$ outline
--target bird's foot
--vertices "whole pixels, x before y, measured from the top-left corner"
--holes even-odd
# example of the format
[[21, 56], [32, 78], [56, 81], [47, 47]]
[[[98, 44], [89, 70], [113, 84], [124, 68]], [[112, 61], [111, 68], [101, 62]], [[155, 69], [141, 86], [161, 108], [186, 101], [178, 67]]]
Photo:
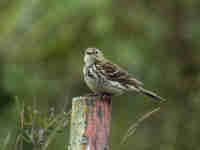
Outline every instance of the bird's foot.
[[109, 99], [112, 95], [112, 94], [104, 92], [102, 93], [92, 93], [86, 95], [88, 96], [95, 97], [99, 97], [98, 96], [102, 99]]
[[91, 97], [89, 96], [94, 97], [101, 96], [101, 93], [90, 93], [86, 95], [88, 96]]
[[101, 99], [111, 99], [109, 98], [113, 95], [112, 94], [103, 92], [102, 94], [101, 92]]

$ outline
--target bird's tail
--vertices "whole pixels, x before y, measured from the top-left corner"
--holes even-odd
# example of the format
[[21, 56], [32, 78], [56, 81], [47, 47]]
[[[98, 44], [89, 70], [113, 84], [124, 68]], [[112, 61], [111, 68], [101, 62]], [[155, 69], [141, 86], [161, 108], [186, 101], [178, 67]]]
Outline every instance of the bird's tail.
[[156, 100], [160, 100], [158, 101], [163, 102], [167, 100], [159, 96], [155, 93], [145, 89], [143, 87], [139, 87], [141, 93], [142, 93], [155, 99]]

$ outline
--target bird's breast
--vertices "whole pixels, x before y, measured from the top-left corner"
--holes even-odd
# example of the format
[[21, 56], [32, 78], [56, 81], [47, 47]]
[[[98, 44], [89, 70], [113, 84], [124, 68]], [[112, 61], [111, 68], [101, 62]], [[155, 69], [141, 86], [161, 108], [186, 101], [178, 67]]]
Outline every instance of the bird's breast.
[[83, 71], [84, 73], [84, 79], [88, 87], [93, 91], [98, 91], [99, 85], [99, 79], [97, 73], [93, 70], [95, 69], [93, 65], [89, 66], [85, 66]]
[[113, 95], [120, 95], [125, 92], [125, 87], [122, 86], [119, 82], [113, 81], [108, 80], [104, 75], [100, 73], [95, 66], [96, 65], [92, 65], [90, 66], [85, 66], [83, 71], [84, 73], [84, 79], [88, 87], [94, 92], [98, 92], [109, 93]]

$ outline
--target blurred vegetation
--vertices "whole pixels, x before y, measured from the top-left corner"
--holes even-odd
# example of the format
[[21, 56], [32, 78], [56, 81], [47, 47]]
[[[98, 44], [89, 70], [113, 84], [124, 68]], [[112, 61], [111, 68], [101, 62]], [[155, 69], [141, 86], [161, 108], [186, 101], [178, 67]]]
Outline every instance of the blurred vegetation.
[[[200, 110], [200, 44], [199, 40], [200, 36], [200, 1], [194, 0], [155, 1], [137, 0], [133, 1], [107, 0], [87, 0], [83, 1], [65, 0], [1, 0], [0, 5], [0, 97], [0, 144], [3, 150], [15, 150], [18, 137], [26, 137], [27, 133], [31, 133], [32, 126], [36, 124], [37, 128], [35, 137], [38, 141], [40, 133], [53, 121], [49, 113], [53, 108], [55, 117], [60, 116], [69, 111], [72, 97], [86, 94], [90, 91], [84, 83], [82, 74], [83, 60], [83, 52], [88, 47], [96, 47], [103, 50], [107, 58], [120, 65], [145, 83], [145, 87], [153, 90], [169, 100], [167, 104], [161, 108], [161, 112], [153, 116], [140, 127], [135, 135], [130, 137], [125, 145], [118, 146], [123, 136], [132, 123], [143, 113], [158, 105], [148, 98], [132, 93], [113, 98], [112, 123], [110, 141], [111, 149], [136, 150], [152, 150], [156, 149], [171, 150], [194, 150], [199, 149], [200, 127], [199, 129], [200, 120], [199, 116]], [[45, 137], [53, 136], [47, 150], [64, 149], [68, 141], [68, 130], [60, 123], [52, 125], [52, 131], [45, 133]], [[23, 144], [24, 149], [35, 149], [29, 138]], [[26, 129], [22, 128], [20, 121], [22, 112], [25, 116], [24, 124], [32, 124]], [[29, 117], [36, 112], [40, 114], [35, 117], [42, 121], [35, 122]], [[56, 127], [62, 130], [60, 136]]]

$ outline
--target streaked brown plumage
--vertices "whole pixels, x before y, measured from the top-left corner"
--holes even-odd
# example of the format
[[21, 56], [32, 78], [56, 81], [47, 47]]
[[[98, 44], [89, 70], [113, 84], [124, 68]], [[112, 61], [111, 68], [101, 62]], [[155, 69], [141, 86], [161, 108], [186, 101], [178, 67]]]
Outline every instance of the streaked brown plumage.
[[117, 65], [104, 58], [103, 54], [99, 49], [93, 48], [89, 48], [85, 51], [85, 55], [84, 59], [85, 65], [83, 70], [85, 82], [92, 91], [96, 93], [106, 93], [112, 95], [120, 95], [128, 91], [134, 91], [142, 93], [160, 101], [164, 101], [165, 99], [150, 91], [145, 89], [142, 87], [143, 83], [134, 78], [134, 77]]

